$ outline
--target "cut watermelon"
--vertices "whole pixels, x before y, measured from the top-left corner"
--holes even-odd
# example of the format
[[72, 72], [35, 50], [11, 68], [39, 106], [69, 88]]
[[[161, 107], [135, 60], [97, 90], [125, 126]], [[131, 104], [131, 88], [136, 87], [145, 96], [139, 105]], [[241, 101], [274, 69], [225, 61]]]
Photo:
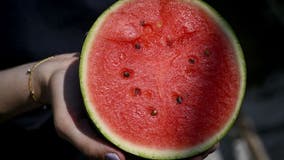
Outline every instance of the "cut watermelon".
[[116, 3], [101, 15], [90, 30], [83, 47], [80, 64], [80, 83], [85, 105], [90, 116], [97, 127], [107, 139], [123, 150], [142, 157], [156, 159], [170, 159], [183, 158], [195, 155], [204, 151], [220, 140], [229, 129], [235, 120], [240, 108], [245, 88], [245, 64], [241, 48], [229, 26], [213, 9], [203, 2], [198, 0], [124, 0]]

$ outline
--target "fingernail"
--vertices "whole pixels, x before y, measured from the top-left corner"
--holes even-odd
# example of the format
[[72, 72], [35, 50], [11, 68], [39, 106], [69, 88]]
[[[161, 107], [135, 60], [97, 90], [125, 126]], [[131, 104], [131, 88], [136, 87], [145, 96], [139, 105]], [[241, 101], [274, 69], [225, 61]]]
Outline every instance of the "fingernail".
[[117, 154], [113, 153], [107, 153], [105, 156], [105, 160], [120, 160]]

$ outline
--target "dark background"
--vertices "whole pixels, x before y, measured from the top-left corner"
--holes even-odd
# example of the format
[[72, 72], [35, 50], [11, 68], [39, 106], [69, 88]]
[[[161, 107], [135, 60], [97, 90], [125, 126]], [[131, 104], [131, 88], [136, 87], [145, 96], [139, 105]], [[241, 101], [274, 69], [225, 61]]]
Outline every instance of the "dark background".
[[[242, 111], [246, 115], [252, 119], [258, 134], [259, 134], [269, 154], [272, 159], [281, 159], [284, 155], [283, 151], [284, 147], [284, 99], [284, 74], [283, 51], [284, 43], [283, 39], [284, 35], [284, 1], [278, 0], [262, 0], [256, 1], [234, 0], [205, 0], [211, 5], [224, 17], [234, 30], [242, 46], [247, 65], [247, 92]], [[1, 18], [0, 31], [1, 38], [0, 69], [6, 68], [41, 59], [54, 54], [67, 52], [80, 51], [83, 41], [88, 30], [98, 15], [110, 5], [113, 1], [88, 0], [2, 0], [0, 3], [0, 14]], [[42, 123], [36, 125], [28, 118], [36, 116], [32, 113], [28, 114], [17, 121], [8, 122], [0, 126], [0, 159], [28, 158], [29, 159], [56, 159], [62, 157], [65, 159], [83, 159], [83, 157], [77, 154], [77, 150], [66, 142], [58, 138], [54, 130], [51, 116], [48, 111], [50, 109], [40, 109], [36, 115], [44, 115], [41, 119]]]

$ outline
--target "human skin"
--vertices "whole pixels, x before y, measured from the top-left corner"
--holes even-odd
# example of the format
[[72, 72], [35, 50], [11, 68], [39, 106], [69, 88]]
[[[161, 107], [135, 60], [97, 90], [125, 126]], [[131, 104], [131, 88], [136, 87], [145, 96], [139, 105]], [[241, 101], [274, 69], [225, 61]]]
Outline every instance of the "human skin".
[[[94, 130], [89, 122], [85, 111], [79, 86], [78, 68], [79, 66], [79, 53], [71, 53], [58, 55], [36, 67], [32, 74], [32, 86], [35, 92], [36, 97], [38, 97], [38, 102], [34, 102], [30, 95], [28, 84], [29, 74], [26, 74], [28, 70], [38, 62], [29, 63], [6, 70], [0, 71], [0, 122], [11, 118], [39, 107], [43, 104], [50, 104], [52, 107], [55, 128], [59, 136], [68, 141], [77, 148], [84, 154], [91, 159], [108, 160], [123, 160], [128, 159], [129, 155], [126, 153], [120, 150], [104, 139]], [[216, 149], [217, 145], [200, 155], [187, 159], [190, 160], [202, 160]]]

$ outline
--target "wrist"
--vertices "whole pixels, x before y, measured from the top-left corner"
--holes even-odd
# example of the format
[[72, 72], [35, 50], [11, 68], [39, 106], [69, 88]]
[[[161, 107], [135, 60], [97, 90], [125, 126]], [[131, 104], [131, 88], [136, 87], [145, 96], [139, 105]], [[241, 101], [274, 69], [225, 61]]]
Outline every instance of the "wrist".
[[43, 63], [40, 64], [35, 71], [35, 73], [33, 79], [35, 79], [35, 94], [37, 95], [38, 99], [39, 102], [43, 104], [51, 104], [50, 86], [50, 82], [52, 78], [53, 75], [60, 71], [66, 71], [68, 67], [73, 61], [78, 59], [78, 57], [73, 54], [63, 54], [61, 55], [56, 56], [53, 58], [49, 59]]
[[27, 71], [28, 76], [29, 74], [28, 83], [28, 87], [30, 95], [30, 97], [35, 103], [46, 104], [49, 102], [45, 100], [47, 95], [44, 93], [48, 93], [46, 90], [48, 83], [48, 75], [51, 73], [50, 70], [46, 70], [45, 64], [55, 58], [52, 56], [37, 62], [32, 63], [30, 68]]

